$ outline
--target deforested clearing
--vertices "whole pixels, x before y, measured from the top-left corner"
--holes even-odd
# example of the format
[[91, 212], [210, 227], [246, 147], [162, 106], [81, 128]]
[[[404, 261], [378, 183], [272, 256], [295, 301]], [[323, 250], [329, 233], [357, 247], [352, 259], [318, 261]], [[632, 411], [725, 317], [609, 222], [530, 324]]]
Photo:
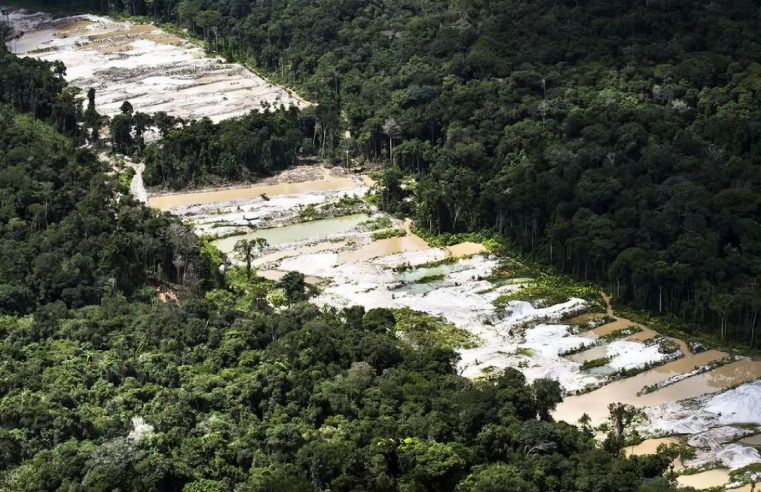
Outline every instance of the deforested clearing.
[[49, 61], [61, 60], [66, 66], [66, 78], [71, 84], [86, 90], [93, 87], [97, 94], [97, 108], [100, 113], [111, 116], [117, 114], [122, 103], [128, 99], [136, 110], [153, 113], [161, 111], [186, 119], [208, 118], [218, 121], [245, 114], [252, 110], [261, 109], [263, 104], [304, 107], [309, 104], [290, 91], [272, 84], [238, 64], [225, 62], [206, 54], [200, 47], [150, 24], [139, 24], [92, 15], [84, 15], [56, 18], [46, 14], [15, 10], [10, 15], [11, 24], [19, 35], [8, 43], [10, 50], [21, 56], [30, 56]]

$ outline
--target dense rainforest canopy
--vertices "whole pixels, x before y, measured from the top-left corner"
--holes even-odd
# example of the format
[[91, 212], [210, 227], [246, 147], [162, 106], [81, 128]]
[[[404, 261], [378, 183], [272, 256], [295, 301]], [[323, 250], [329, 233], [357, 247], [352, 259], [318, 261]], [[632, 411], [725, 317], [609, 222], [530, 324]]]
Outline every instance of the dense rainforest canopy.
[[[179, 222], [136, 203], [110, 170], [72, 137], [55, 131], [55, 112], [37, 111], [12, 95], [24, 92], [17, 82], [49, 78], [38, 100], [65, 104], [63, 85], [50, 64], [28, 60], [21, 62], [3, 52], [0, 74], [4, 104], [0, 109], [0, 376], [0, 489], [12, 491], [207, 491], [376, 490], [540, 491], [671, 490], [664, 473], [674, 455], [626, 458], [622, 453], [623, 429], [616, 425], [602, 447], [597, 446], [590, 428], [552, 422], [548, 412], [560, 401], [560, 385], [541, 378], [529, 386], [520, 371], [507, 369], [475, 383], [455, 373], [456, 353], [449, 347], [405, 342], [394, 335], [395, 315], [387, 310], [322, 310], [301, 301], [275, 311], [267, 297], [273, 285], [234, 270], [223, 285], [212, 275], [219, 258]], [[162, 302], [151, 285], [176, 288], [183, 296], [180, 304]], [[58, 129], [82, 137], [86, 124], [74, 105], [64, 112], [77, 115], [74, 127]]]
[[[319, 150], [385, 162], [385, 202], [392, 211], [414, 215], [419, 225], [438, 233], [494, 229], [532, 255], [580, 278], [606, 282], [619, 300], [662, 313], [673, 313], [697, 325], [711, 326], [719, 335], [758, 346], [758, 315], [761, 308], [761, 208], [761, 64], [761, 12], [758, 2], [702, 0], [596, 1], [516, 0], [371, 2], [363, 0], [278, 2], [238, 0], [84, 0], [69, 3], [96, 9], [124, 11], [182, 25], [207, 41], [210, 48], [249, 64], [303, 91], [305, 96], [318, 103], [313, 137]], [[415, 177], [414, 186], [399, 187], [405, 176]]]
[[262, 111], [254, 111], [243, 117], [214, 124], [208, 118], [179, 125], [175, 122], [163, 132], [163, 138], [145, 148], [144, 159], [146, 164], [145, 183], [150, 186], [162, 186], [175, 189], [249, 179], [255, 176], [268, 175], [294, 165], [300, 152], [303, 148], [305, 129], [310, 128], [311, 119], [302, 117], [296, 108], [273, 110], [268, 108]]
[[[200, 288], [210, 277], [211, 262], [200, 254], [199, 239], [176, 219], [138, 204], [108, 168], [89, 151], [78, 148], [76, 141], [63, 135], [41, 120], [46, 120], [69, 134], [83, 134], [76, 120], [81, 117], [79, 106], [55, 72], [57, 65], [13, 57], [2, 49], [0, 56], [0, 229], [0, 313], [27, 313], [36, 306], [61, 301], [71, 308], [98, 302], [102, 296], [118, 290], [130, 295], [144, 287], [147, 281], [171, 280], [189, 289]], [[73, 115], [65, 125], [60, 115]]]

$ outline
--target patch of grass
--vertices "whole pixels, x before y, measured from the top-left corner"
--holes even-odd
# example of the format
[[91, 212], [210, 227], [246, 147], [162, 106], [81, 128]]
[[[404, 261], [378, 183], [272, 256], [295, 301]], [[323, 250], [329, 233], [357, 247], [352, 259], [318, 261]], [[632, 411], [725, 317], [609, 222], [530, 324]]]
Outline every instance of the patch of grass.
[[310, 204], [305, 207], [299, 211], [299, 217], [298, 215], [300, 221], [312, 221], [317, 219], [321, 216], [317, 209], [317, 208], [314, 204]]
[[447, 257], [437, 260], [430, 261], [423, 264], [419, 268], [434, 268], [439, 266], [457, 263], [461, 259], [456, 257], [451, 256], [447, 256]]
[[422, 284], [426, 284], [435, 282], [443, 280], [445, 276], [442, 274], [435, 274], [427, 276], [426, 276], [419, 279], [414, 283]]
[[466, 242], [471, 242], [482, 243], [487, 249], [498, 248], [501, 243], [499, 236], [491, 232], [487, 231], [464, 233], [445, 233], [437, 234], [418, 227], [414, 227], [414, 233], [421, 237], [433, 247], [444, 247]]
[[574, 283], [563, 277], [555, 275], [541, 274], [533, 283], [522, 289], [499, 296], [493, 303], [498, 308], [504, 308], [509, 302], [519, 300], [528, 301], [535, 307], [544, 307], [564, 303], [572, 297], [582, 298], [591, 302], [599, 302], [600, 296], [599, 291], [593, 285]]
[[391, 269], [395, 272], [400, 273], [415, 269], [420, 269], [433, 268], [444, 265], [449, 264], [455, 263], [461, 259], [454, 257], [449, 256], [439, 260], [435, 260], [419, 265], [414, 266], [409, 263], [405, 263], [394, 267]]
[[635, 325], [630, 325], [630, 326], [617, 330], [606, 335], [599, 337], [599, 340], [606, 343], [612, 341], [627, 337], [639, 332], [643, 330]]
[[583, 371], [604, 366], [609, 363], [610, 359], [609, 357], [604, 357], [600, 358], [594, 359], [586, 361], [582, 364], [580, 369]]
[[371, 237], [374, 241], [392, 238], [397, 237], [403, 237], [406, 235], [406, 231], [402, 229], [387, 229], [372, 233]]
[[644, 343], [649, 346], [652, 345], [657, 344], [659, 353], [667, 355], [671, 355], [676, 354], [679, 350], [678, 346], [671, 338], [664, 336], [660, 335], [656, 337], [646, 341]]
[[579, 320], [572, 319], [581, 316], [585, 316], [585, 314], [578, 315], [567, 319], [563, 320], [563, 324], [569, 325], [572, 333], [578, 333], [582, 331], [588, 331], [612, 322], [616, 321], [616, 318], [603, 313], [594, 313], [586, 315], [589, 319]]
[[118, 179], [120, 184], [128, 189], [129, 189], [133, 178], [137, 172], [132, 168], [127, 166], [124, 171], [120, 173]]
[[359, 226], [369, 231], [375, 231], [392, 228], [393, 224], [390, 218], [386, 216], [382, 216], [380, 217], [374, 218], [363, 222], [359, 224]]
[[354, 195], [349, 196], [345, 195], [338, 200], [325, 203], [318, 205], [310, 204], [300, 209], [298, 217], [300, 222], [305, 222], [353, 214], [364, 213], [369, 213], [370, 210], [368, 206], [361, 198]]
[[535, 353], [533, 349], [526, 347], [518, 347], [516, 351], [516, 355], [519, 355], [529, 357], [533, 357]]
[[376, 207], [380, 207], [382, 200], [382, 196], [380, 193], [368, 192], [364, 197], [364, 201], [370, 205]]
[[456, 326], [441, 316], [436, 316], [406, 308], [394, 309], [396, 321], [394, 329], [398, 336], [417, 347], [430, 346], [441, 348], [476, 348], [480, 342], [476, 336]]
[[538, 271], [533, 270], [522, 263], [510, 257], [504, 257], [500, 259], [499, 264], [492, 274], [486, 277], [487, 280], [493, 283], [498, 283], [506, 280], [510, 280], [518, 278], [529, 278], [534, 276]]

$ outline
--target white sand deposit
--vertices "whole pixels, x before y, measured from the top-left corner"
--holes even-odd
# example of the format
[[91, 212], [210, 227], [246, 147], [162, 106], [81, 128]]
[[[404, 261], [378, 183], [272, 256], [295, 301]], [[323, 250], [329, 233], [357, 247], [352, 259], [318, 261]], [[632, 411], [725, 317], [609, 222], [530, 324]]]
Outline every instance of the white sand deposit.
[[217, 121], [245, 114], [252, 110], [261, 108], [263, 104], [304, 107], [309, 104], [290, 91], [272, 84], [238, 64], [227, 63], [207, 55], [203, 49], [149, 24], [138, 24], [90, 15], [55, 18], [49, 15], [16, 10], [10, 15], [11, 26], [23, 35], [7, 43], [13, 52], [49, 61], [60, 60], [67, 66], [66, 79], [73, 85], [85, 90], [96, 88], [96, 107], [100, 113], [111, 116], [117, 114], [123, 101], [129, 100], [136, 111], [152, 113], [162, 111], [187, 119], [209, 118]]

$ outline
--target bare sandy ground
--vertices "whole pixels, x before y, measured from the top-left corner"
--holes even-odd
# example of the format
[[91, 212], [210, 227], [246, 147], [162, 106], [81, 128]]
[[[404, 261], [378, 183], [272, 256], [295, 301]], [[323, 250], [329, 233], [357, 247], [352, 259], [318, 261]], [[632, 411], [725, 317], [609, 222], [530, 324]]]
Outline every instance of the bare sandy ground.
[[209, 118], [217, 121], [245, 114], [254, 109], [261, 109], [263, 104], [303, 107], [310, 104], [292, 92], [272, 84], [238, 64], [227, 63], [209, 56], [200, 48], [151, 24], [138, 24], [90, 15], [55, 18], [47, 14], [15, 10], [9, 17], [15, 30], [23, 34], [7, 44], [14, 53], [50, 61], [61, 60], [67, 66], [66, 80], [85, 91], [95, 87], [98, 112], [108, 115], [118, 114], [122, 102], [129, 99], [136, 111], [151, 112], [162, 111], [187, 119]]

